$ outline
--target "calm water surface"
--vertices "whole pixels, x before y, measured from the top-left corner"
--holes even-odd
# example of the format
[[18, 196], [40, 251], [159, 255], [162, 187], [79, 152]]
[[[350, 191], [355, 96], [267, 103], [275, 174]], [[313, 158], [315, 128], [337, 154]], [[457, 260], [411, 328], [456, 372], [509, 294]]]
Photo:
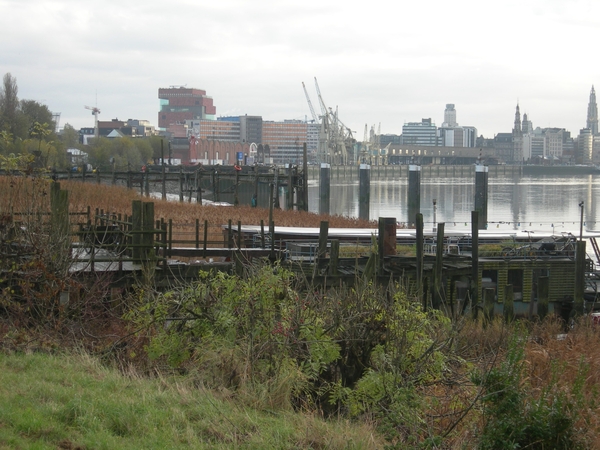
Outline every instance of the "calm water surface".
[[[597, 199], [600, 192], [600, 175], [574, 176], [527, 176], [512, 178], [490, 177], [488, 183], [488, 229], [511, 230], [553, 231], [558, 234], [563, 231], [578, 232], [581, 214], [579, 203], [584, 201], [584, 230], [600, 230], [600, 222], [597, 210]], [[470, 229], [471, 212], [474, 208], [474, 177], [421, 179], [421, 206], [426, 228], [433, 225], [433, 199], [437, 200], [436, 216], [437, 222], [444, 222], [446, 229]], [[398, 222], [413, 222], [408, 217], [408, 206], [407, 201], [408, 179], [383, 181], [371, 181], [370, 218], [395, 217]], [[332, 180], [330, 213], [358, 218], [358, 182], [337, 184]], [[309, 210], [318, 213], [319, 181], [314, 185], [309, 186]]]

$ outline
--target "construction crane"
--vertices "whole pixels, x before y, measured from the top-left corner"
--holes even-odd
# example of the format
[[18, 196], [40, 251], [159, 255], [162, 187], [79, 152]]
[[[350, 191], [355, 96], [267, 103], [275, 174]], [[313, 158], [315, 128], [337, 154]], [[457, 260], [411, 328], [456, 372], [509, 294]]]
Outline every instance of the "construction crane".
[[337, 107], [334, 113], [333, 108], [328, 108], [325, 103], [318, 84], [317, 78], [315, 77], [315, 86], [317, 93], [322, 114], [320, 123], [319, 144], [319, 158], [325, 161], [340, 164], [349, 164], [348, 154], [352, 151], [355, 142], [351, 130], [340, 120]]
[[98, 122], [98, 115], [102, 111], [97, 107], [84, 106], [84, 108], [92, 111], [92, 115], [94, 115], [95, 119], [94, 138], [98, 138], [99, 133]]
[[304, 82], [302, 82], [303, 89], [305, 94], [314, 123], [319, 124], [320, 122], [318, 117], [316, 114], [306, 88]]

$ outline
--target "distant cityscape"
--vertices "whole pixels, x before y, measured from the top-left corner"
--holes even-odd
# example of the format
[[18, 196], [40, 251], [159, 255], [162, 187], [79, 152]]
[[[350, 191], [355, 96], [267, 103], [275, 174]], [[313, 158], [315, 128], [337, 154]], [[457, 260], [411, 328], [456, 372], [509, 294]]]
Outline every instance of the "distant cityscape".
[[335, 112], [323, 104], [319, 92], [320, 114], [316, 114], [305, 88], [311, 118], [304, 120], [267, 121], [256, 115], [217, 117], [217, 111], [212, 99], [204, 90], [182, 86], [158, 89], [159, 108], [157, 129], [146, 120], [121, 120], [99, 121], [97, 108], [90, 108], [96, 119], [95, 127], [79, 129], [81, 143], [86, 145], [96, 136], [111, 138], [162, 135], [169, 142], [169, 158], [181, 164], [226, 164], [262, 162], [276, 164], [298, 164], [302, 162], [305, 143], [309, 163], [355, 164], [360, 163], [376, 164], [470, 164], [479, 160], [489, 164], [600, 164], [600, 135], [598, 131], [598, 111], [594, 86], [589, 94], [586, 124], [574, 138], [565, 128], [536, 128], [526, 113], [521, 118], [520, 105], [516, 105], [513, 128], [510, 132], [499, 132], [492, 139], [478, 136], [476, 126], [459, 126], [455, 104], [446, 104], [443, 123], [438, 127], [431, 118], [423, 118], [417, 122], [405, 122], [401, 134], [380, 134], [379, 130], [365, 125], [364, 136], [357, 136], [346, 127]]

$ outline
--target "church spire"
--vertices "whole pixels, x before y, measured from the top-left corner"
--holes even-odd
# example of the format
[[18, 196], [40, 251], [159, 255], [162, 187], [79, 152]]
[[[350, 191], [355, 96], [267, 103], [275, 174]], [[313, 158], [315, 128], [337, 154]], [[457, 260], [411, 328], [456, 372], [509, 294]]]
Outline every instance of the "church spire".
[[590, 129], [593, 135], [598, 134], [598, 111], [594, 86], [592, 84], [589, 100], [588, 106], [587, 117], [586, 128]]
[[515, 115], [515, 118], [513, 131], [513, 135], [521, 135], [522, 133], [521, 122], [521, 118], [519, 104], [517, 103]]

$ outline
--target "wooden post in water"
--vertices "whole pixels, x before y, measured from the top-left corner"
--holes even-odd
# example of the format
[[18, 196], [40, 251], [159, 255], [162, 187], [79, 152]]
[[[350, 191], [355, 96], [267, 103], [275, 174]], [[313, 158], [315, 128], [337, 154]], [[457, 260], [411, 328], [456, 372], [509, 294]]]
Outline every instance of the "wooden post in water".
[[141, 200], [132, 200], [132, 213], [131, 218], [132, 230], [131, 228], [132, 236], [132, 257], [135, 262], [139, 262], [141, 258], [141, 242], [142, 220], [143, 217], [142, 202]]
[[488, 167], [477, 163], [475, 166], [475, 189], [474, 208], [479, 214], [479, 229], [487, 229], [487, 218], [488, 196]]
[[161, 167], [162, 183], [161, 196], [162, 200], [166, 200], [166, 173], [165, 169], [164, 152], [164, 141], [165, 140], [161, 139]]
[[318, 275], [323, 267], [325, 262], [325, 258], [327, 251], [328, 233], [329, 221], [321, 221], [320, 225], [320, 229], [318, 245], [316, 258], [314, 264], [313, 276]]
[[203, 237], [203, 256], [205, 259], [206, 255], [207, 246], [208, 232], [208, 220], [205, 220], [204, 222]]
[[359, 167], [359, 219], [369, 220], [370, 194], [370, 166], [366, 164], [361, 164]]
[[340, 243], [338, 239], [331, 240], [330, 262], [329, 267], [329, 275], [335, 276], [339, 274], [338, 269], [339, 253]]
[[303, 145], [303, 177], [302, 200], [302, 210], [308, 212], [308, 168], [307, 145], [306, 141]]
[[479, 219], [479, 214], [476, 210], [471, 212], [472, 256], [472, 267], [470, 291], [471, 305], [471, 311], [473, 319], [476, 319], [478, 314], [479, 300], [479, 288], [480, 284], [479, 275], [478, 252], [478, 241]]
[[183, 173], [183, 169], [180, 165], [179, 174], [179, 191], [180, 189], [179, 196], [179, 201], [182, 202], [184, 201], [184, 184]]
[[198, 204], [202, 204], [202, 170], [198, 170], [197, 172], [196, 170], [196, 199]]
[[258, 203], [258, 185], [259, 181], [258, 172], [258, 166], [254, 166], [253, 171], [254, 169], [254, 193], [251, 202], [251, 206], [253, 207], [257, 207]]
[[542, 320], [547, 316], [549, 307], [549, 276], [538, 277], [538, 304], [537, 313], [540, 320]]
[[585, 277], [586, 242], [582, 240], [576, 242], [575, 271], [575, 282], [574, 303], [574, 307], [573, 309], [576, 315], [583, 315], [584, 311], [584, 299]]
[[293, 210], [293, 199], [294, 195], [293, 180], [293, 167], [291, 163], [289, 163], [288, 166], [288, 170], [287, 193], [287, 201], [286, 210]]
[[378, 225], [378, 272], [379, 276], [384, 276], [384, 257], [396, 254], [396, 218], [388, 218], [380, 217]]
[[424, 243], [423, 216], [421, 213], [417, 213], [415, 217], [416, 231], [416, 280], [417, 298], [421, 303], [424, 311], [427, 311], [427, 301], [423, 293], [423, 269]]
[[319, 214], [330, 214], [330, 176], [331, 168], [330, 164], [326, 163], [321, 163], [320, 170], [319, 193]]
[[143, 212], [142, 227], [143, 231], [142, 238], [142, 262], [152, 263], [155, 257], [152, 253], [152, 249], [154, 240], [154, 202], [143, 202]]
[[408, 170], [408, 217], [411, 218], [416, 217], [417, 214], [420, 213], [420, 188], [421, 170], [421, 166], [413, 164], [410, 164]]
[[444, 233], [445, 223], [439, 223], [437, 226], [436, 253], [436, 257], [434, 269], [434, 276], [432, 296], [432, 307], [435, 309], [440, 309], [442, 301], [444, 297], [444, 287], [442, 281], [443, 258], [444, 248]]

